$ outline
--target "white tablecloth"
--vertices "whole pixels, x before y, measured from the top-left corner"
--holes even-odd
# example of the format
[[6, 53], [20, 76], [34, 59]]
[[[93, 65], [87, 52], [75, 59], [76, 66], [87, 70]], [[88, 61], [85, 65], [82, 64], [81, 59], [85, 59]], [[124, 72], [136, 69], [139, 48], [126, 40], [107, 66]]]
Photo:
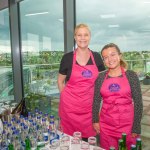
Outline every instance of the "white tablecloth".
[[[81, 144], [71, 144], [71, 140], [74, 137], [70, 136], [70, 146], [69, 146], [69, 150], [80, 150], [81, 147]], [[50, 144], [45, 146], [44, 148], [40, 148], [40, 150], [52, 150]], [[93, 150], [94, 146], [90, 145], [90, 150]], [[60, 147], [56, 148], [55, 150], [60, 150]], [[100, 150], [106, 150], [102, 148]], [[95, 147], [97, 147], [96, 145]], [[54, 149], [53, 149], [54, 150]]]

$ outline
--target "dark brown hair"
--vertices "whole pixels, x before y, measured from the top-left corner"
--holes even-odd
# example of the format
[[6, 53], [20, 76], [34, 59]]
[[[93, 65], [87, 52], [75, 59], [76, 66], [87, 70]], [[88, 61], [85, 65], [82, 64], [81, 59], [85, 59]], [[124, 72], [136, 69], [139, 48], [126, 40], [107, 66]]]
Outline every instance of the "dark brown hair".
[[[103, 47], [101, 51], [101, 56], [102, 54], [102, 52], [106, 49], [111, 48], [115, 48], [119, 55], [120, 54], [121, 55], [122, 54], [119, 47], [117, 45], [113, 43], [108, 43], [110, 44], [107, 44]], [[125, 60], [124, 61], [122, 57], [120, 60], [120, 64], [123, 68], [127, 69], [128, 66], [126, 61]]]

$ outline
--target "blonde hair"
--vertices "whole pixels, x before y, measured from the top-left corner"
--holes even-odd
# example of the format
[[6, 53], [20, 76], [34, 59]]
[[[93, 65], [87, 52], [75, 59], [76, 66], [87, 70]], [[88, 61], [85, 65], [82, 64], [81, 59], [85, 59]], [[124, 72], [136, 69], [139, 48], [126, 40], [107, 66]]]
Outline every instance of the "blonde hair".
[[74, 36], [76, 36], [76, 34], [80, 28], [85, 28], [89, 31], [90, 35], [91, 33], [89, 26], [85, 24], [81, 23], [82, 24], [78, 24], [75, 28], [74, 32]]
[[[118, 54], [122, 54], [120, 49], [117, 45], [113, 43], [110, 43], [106, 45], [102, 48], [101, 52], [101, 56], [103, 51], [104, 50], [112, 47], [115, 48], [118, 53]], [[128, 68], [128, 65], [126, 61], [121, 57], [120, 62], [120, 66], [126, 69]]]

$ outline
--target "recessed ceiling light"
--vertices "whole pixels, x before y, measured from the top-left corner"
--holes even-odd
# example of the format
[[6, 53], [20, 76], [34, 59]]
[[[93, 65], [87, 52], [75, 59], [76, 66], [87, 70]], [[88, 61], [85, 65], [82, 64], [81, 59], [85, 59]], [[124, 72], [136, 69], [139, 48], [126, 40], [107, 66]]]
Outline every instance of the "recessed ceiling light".
[[63, 22], [63, 19], [57, 19], [61, 22]]
[[103, 19], [111, 18], [115, 18], [117, 16], [114, 14], [103, 14], [105, 15], [101, 15], [99, 16]]
[[144, 29], [146, 30], [141, 30], [141, 32], [150, 32], [150, 29]]
[[142, 3], [149, 4], [150, 4], [150, 1], [145, 1]]
[[50, 13], [48, 12], [41, 12], [39, 13], [35, 13], [27, 14], [24, 16], [29, 16], [42, 15]]
[[108, 25], [109, 28], [116, 28], [121, 27], [117, 24], [113, 24], [115, 25]]

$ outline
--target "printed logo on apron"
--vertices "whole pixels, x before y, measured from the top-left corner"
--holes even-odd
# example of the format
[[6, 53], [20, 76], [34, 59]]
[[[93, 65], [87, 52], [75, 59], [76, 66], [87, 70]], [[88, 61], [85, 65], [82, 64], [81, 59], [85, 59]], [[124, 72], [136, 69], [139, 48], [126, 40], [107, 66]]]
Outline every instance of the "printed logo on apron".
[[120, 85], [116, 83], [112, 83], [114, 84], [110, 84], [109, 87], [109, 91], [112, 92], [118, 92], [120, 89]]
[[86, 78], [88, 78], [92, 77], [92, 72], [89, 70], [86, 70], [82, 71], [82, 76]]

